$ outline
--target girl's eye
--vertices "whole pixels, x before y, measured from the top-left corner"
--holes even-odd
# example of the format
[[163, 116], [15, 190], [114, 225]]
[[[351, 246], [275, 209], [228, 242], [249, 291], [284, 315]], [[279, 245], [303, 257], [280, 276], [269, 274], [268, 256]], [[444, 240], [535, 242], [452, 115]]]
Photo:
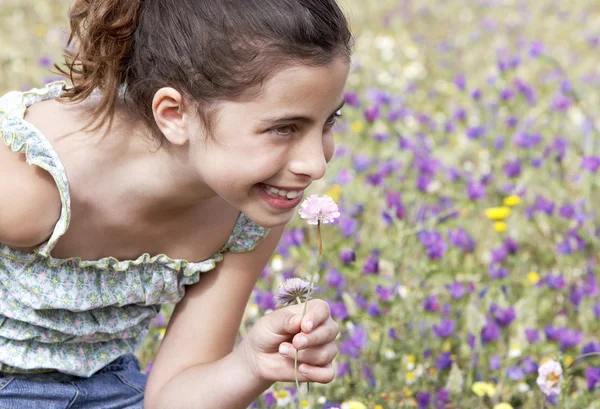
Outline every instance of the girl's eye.
[[326, 123], [327, 126], [332, 126], [336, 123], [337, 119], [338, 118], [342, 116], [341, 111], [342, 110], [338, 110], [332, 117], [330, 117]]
[[282, 136], [288, 136], [293, 133], [294, 129], [294, 126], [292, 125], [286, 125], [274, 129], [274, 132]]

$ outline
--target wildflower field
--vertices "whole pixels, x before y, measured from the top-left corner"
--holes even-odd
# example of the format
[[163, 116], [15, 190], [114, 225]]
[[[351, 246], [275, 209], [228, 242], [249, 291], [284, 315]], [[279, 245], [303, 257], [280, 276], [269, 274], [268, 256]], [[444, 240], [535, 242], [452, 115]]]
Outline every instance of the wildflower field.
[[[308, 193], [327, 194], [337, 202], [341, 215], [334, 223], [321, 226], [323, 249], [314, 297], [327, 300], [341, 329], [336, 379], [328, 385], [311, 384], [305, 408], [534, 409], [543, 408], [600, 409], [600, 317], [599, 258], [600, 146], [600, 3], [596, 0], [346, 0], [342, 2], [352, 22], [357, 41], [345, 103], [336, 133], [337, 149], [325, 180], [315, 183]], [[60, 61], [60, 48], [66, 40], [67, 1], [3, 0], [0, 4], [0, 91], [38, 86], [57, 77], [47, 70], [52, 61]], [[252, 295], [239, 337], [263, 315], [276, 308], [274, 296], [283, 278], [309, 278], [317, 260], [317, 228], [296, 216]], [[298, 397], [307, 398], [306, 387], [298, 394], [294, 384], [277, 383], [253, 404], [258, 408], [295, 408]], [[164, 306], [138, 355], [146, 372], [150, 370], [173, 306]]]

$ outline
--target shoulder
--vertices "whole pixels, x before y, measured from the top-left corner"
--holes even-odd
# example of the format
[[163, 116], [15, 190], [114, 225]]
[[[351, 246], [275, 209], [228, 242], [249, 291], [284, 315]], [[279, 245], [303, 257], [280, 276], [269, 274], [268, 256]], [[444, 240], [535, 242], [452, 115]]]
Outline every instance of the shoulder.
[[25, 155], [14, 151], [0, 139], [0, 242], [14, 247], [32, 247], [41, 243], [48, 239], [52, 234], [54, 227], [60, 216], [61, 208], [60, 194], [52, 175], [40, 167], [28, 164], [25, 159]]

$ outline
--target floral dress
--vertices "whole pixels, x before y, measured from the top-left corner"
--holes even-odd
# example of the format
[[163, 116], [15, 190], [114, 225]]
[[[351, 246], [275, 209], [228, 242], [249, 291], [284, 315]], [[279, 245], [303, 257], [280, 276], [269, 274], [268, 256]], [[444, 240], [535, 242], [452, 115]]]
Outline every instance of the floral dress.
[[57, 241], [68, 229], [70, 217], [69, 185], [64, 168], [56, 152], [46, 137], [24, 118], [26, 108], [36, 102], [57, 97], [62, 93], [65, 81], [58, 81], [41, 88], [23, 92], [13, 90], [0, 98], [0, 139], [13, 151], [25, 154], [27, 163], [43, 168], [53, 176], [60, 194], [63, 210], [50, 238], [31, 253], [15, 250], [0, 242], [0, 372], [31, 373], [56, 371], [87, 378], [121, 355], [132, 353], [139, 348], [152, 320], [160, 310], [162, 304], [179, 302], [185, 294], [185, 286], [198, 282], [201, 274], [215, 268], [216, 263], [222, 260], [224, 251], [243, 252], [252, 250], [268, 233], [269, 229], [258, 226], [241, 212], [229, 238], [219, 251], [207, 260], [192, 262], [181, 259], [172, 259], [163, 254], [152, 256], [146, 253], [133, 260], [118, 260], [112, 257], [90, 261], [77, 258], [59, 259], [52, 257], [51, 252]]

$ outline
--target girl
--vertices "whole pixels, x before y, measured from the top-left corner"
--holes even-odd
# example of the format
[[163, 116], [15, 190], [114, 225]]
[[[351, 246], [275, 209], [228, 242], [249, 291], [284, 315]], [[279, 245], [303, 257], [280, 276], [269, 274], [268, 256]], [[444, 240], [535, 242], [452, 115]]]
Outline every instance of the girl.
[[[70, 14], [71, 30], [64, 68], [54, 66], [72, 82], [72, 87], [61, 81], [26, 92], [10, 92], [0, 99], [0, 251], [0, 408], [245, 408], [276, 381], [293, 382], [295, 350], [299, 349], [299, 381], [327, 383], [332, 380], [338, 325], [332, 320], [326, 301], [310, 300], [306, 316], [300, 321], [303, 305], [283, 308], [262, 317], [234, 349], [235, 340], [250, 293], [309, 184], [322, 177], [334, 151], [332, 129], [343, 101], [343, 90], [349, 70], [351, 39], [346, 20], [334, 0], [76, 0]], [[177, 303], [147, 383], [134, 354], [163, 303]]]

